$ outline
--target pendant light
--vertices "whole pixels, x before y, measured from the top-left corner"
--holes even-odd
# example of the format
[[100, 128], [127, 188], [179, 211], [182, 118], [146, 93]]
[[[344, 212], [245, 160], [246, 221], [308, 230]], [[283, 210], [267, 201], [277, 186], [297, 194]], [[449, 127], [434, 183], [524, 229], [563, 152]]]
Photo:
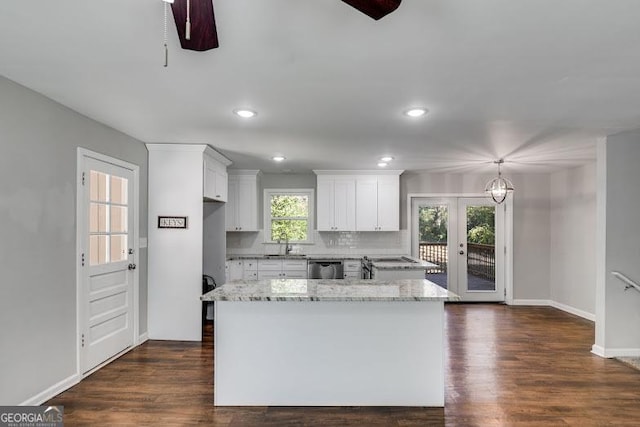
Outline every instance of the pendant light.
[[501, 175], [501, 166], [504, 162], [504, 159], [499, 159], [493, 162], [498, 165], [498, 176], [486, 184], [485, 189], [485, 193], [492, 198], [495, 203], [500, 204], [505, 201], [508, 193], [515, 191], [512, 183]]

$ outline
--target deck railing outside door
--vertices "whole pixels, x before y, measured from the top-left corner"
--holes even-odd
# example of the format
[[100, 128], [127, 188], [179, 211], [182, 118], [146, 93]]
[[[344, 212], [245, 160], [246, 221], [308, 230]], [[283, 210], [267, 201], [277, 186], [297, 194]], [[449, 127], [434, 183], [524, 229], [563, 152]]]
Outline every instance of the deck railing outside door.
[[[474, 276], [490, 280], [495, 280], [495, 247], [491, 245], [467, 243], [467, 257], [468, 273]], [[419, 256], [421, 260], [427, 261], [437, 265], [439, 267], [428, 269], [426, 273], [443, 273], [447, 271], [448, 261], [447, 243], [427, 242], [420, 242], [419, 247]]]

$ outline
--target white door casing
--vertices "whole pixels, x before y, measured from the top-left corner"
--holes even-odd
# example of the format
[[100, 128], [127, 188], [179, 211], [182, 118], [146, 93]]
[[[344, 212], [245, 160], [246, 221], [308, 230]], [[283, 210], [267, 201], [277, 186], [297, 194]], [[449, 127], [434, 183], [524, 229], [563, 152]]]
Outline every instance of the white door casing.
[[78, 290], [78, 371], [81, 375], [88, 373], [138, 343], [138, 271], [136, 267], [138, 259], [138, 182], [139, 168], [132, 164], [78, 148], [78, 166], [79, 176], [77, 204]]

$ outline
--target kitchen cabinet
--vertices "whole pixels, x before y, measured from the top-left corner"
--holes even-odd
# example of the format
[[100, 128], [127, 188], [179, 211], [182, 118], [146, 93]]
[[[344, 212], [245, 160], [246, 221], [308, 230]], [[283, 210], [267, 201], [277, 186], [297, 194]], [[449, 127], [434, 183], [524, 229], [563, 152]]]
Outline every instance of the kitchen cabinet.
[[317, 179], [317, 231], [354, 231], [356, 228], [356, 181], [354, 177], [325, 175], [319, 175]]
[[243, 262], [243, 280], [258, 280], [257, 270], [258, 260], [256, 259], [245, 259]]
[[204, 174], [203, 191], [204, 200], [210, 200], [223, 202], [227, 202], [227, 192], [228, 194], [227, 183], [228, 179], [225, 165], [210, 155], [205, 151], [204, 155], [203, 170]]
[[344, 279], [362, 279], [361, 266], [362, 261], [360, 260], [345, 260], [343, 263]]
[[230, 171], [228, 177], [228, 199], [226, 207], [226, 231], [258, 231], [258, 183], [260, 171], [255, 170], [240, 170], [236, 171]]
[[356, 231], [399, 231], [399, 174], [395, 175], [361, 176], [356, 179]]
[[244, 279], [244, 275], [243, 260], [228, 260], [225, 265], [226, 271], [226, 275], [227, 281], [240, 280]]
[[258, 280], [279, 279], [307, 279], [307, 263], [306, 259], [302, 260], [294, 259], [260, 259], [258, 262], [258, 269], [257, 274]]

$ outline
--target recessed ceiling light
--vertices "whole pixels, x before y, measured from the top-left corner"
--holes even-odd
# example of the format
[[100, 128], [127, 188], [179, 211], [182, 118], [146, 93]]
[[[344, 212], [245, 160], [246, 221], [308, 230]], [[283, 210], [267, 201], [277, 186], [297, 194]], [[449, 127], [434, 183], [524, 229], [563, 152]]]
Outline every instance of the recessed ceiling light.
[[256, 116], [257, 112], [247, 109], [237, 109], [233, 110], [233, 113], [243, 118], [251, 118]]
[[420, 117], [426, 114], [428, 110], [425, 108], [412, 108], [405, 111], [404, 114], [410, 117], [411, 117], [415, 118]]
[[389, 164], [385, 162], [379, 162], [378, 165], [378, 167], [385, 167]]
[[272, 160], [277, 162], [281, 162], [285, 160], [287, 158], [283, 156], [275, 156], [271, 158], [273, 159]]
[[380, 158], [380, 162], [389, 162], [395, 159], [393, 158], [395, 157], [389, 156], [385, 156]]

